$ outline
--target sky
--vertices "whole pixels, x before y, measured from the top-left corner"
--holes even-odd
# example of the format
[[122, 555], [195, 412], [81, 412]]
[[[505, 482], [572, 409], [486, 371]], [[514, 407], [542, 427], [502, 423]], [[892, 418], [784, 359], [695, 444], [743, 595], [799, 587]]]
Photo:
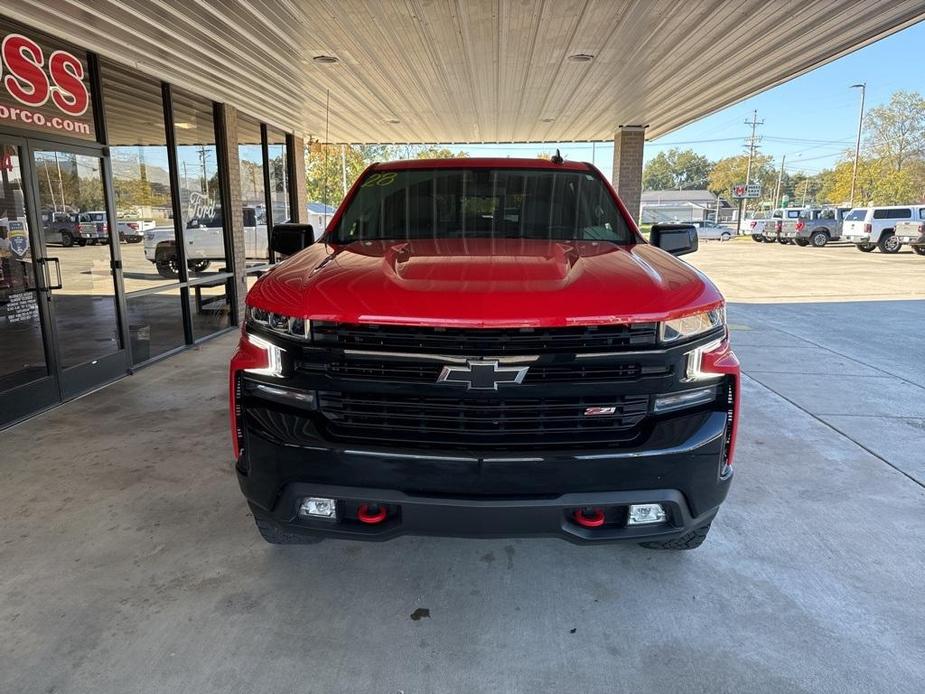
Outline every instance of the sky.
[[[761, 138], [759, 153], [773, 155], [776, 167], [780, 165], [782, 155], [786, 155], [786, 170], [791, 173], [802, 171], [811, 175], [832, 166], [844, 151], [854, 149], [860, 98], [859, 89], [851, 89], [849, 85], [867, 82], [865, 111], [888, 102], [892, 93], [900, 89], [925, 92], [925, 74], [921, 49], [925, 42], [925, 22], [913, 26], [783, 84], [647, 143], [645, 151], [646, 161], [672, 146], [692, 149], [712, 160], [745, 152], [744, 141], [751, 131], [745, 123], [756, 109], [758, 119], [765, 122], [756, 129]], [[613, 147], [611, 143], [564, 143], [558, 147], [566, 159], [592, 161], [609, 177], [612, 169]], [[556, 143], [457, 146], [453, 149], [463, 149], [472, 156], [531, 156], [556, 149]]]

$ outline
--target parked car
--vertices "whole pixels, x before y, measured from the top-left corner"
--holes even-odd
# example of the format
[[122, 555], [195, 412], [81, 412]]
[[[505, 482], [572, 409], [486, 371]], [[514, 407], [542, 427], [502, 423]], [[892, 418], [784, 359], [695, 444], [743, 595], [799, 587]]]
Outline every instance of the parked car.
[[[225, 262], [224, 228], [221, 209], [217, 208], [212, 216], [189, 219], [183, 233], [188, 270], [194, 272], [205, 272], [213, 261]], [[158, 273], [164, 278], [173, 279], [179, 277], [179, 270], [174, 231], [172, 227], [155, 227], [144, 233], [144, 251], [146, 259], [155, 264]], [[262, 214], [258, 219], [256, 208], [246, 206], [243, 211], [245, 258], [250, 259], [267, 259], [268, 242], [265, 218]]]
[[311, 225], [275, 226], [271, 246], [287, 258], [257, 280], [247, 296], [243, 332], [230, 368], [231, 432], [239, 483], [263, 537], [270, 543], [298, 543], [319, 536], [381, 540], [404, 534], [556, 536], [579, 543], [630, 541], [661, 549], [690, 549], [702, 543], [730, 484], [739, 404], [739, 366], [730, 348], [721, 293], [703, 274], [673, 256], [695, 251], [699, 238], [691, 225], [653, 225], [648, 244], [602, 174], [590, 164], [539, 159], [473, 159], [404, 161], [370, 166], [335, 213], [321, 242], [314, 242]]
[[921, 207], [918, 210], [918, 219], [905, 221], [897, 222], [895, 226], [895, 235], [900, 243], [904, 245], [909, 245], [916, 254], [921, 255], [925, 255], [925, 208]]
[[747, 220], [749, 225], [749, 232], [755, 241], [762, 242], [772, 242], [778, 240], [778, 233], [780, 226], [780, 222], [783, 215], [783, 210], [779, 209], [773, 209], [768, 217], [763, 217]]
[[802, 211], [797, 220], [789, 219], [782, 220], [780, 238], [787, 241], [792, 241], [800, 246], [824, 247], [829, 241], [836, 241], [840, 240], [844, 218], [851, 209], [846, 207], [827, 207], [819, 209], [808, 208]]
[[801, 215], [811, 215], [816, 208], [794, 207], [789, 207], [775, 210], [776, 216], [773, 225], [767, 223], [764, 228], [764, 237], [766, 242], [776, 241], [782, 244], [789, 244], [793, 242], [792, 239], [783, 238], [781, 234], [784, 222], [789, 221], [796, 221], [800, 219]]
[[[748, 226], [748, 232], [756, 242], [766, 242], [764, 234], [766, 228], [769, 224], [775, 226], [774, 231], [776, 231], [776, 222], [779, 220], [782, 213], [781, 210], [773, 210], [769, 216], [750, 219], [745, 220]], [[776, 235], [774, 238], [768, 240], [776, 240]]]
[[858, 208], [850, 212], [844, 225], [843, 239], [855, 244], [858, 249], [864, 252], [869, 252], [876, 248], [885, 253], [891, 254], [899, 252], [902, 246], [900, 239], [895, 233], [895, 227], [900, 222], [918, 219], [925, 205], [909, 205], [907, 206], [893, 206]]
[[143, 241], [144, 237], [144, 232], [157, 226], [155, 220], [142, 220], [121, 220], [117, 221], [117, 226], [120, 242], [133, 243], [138, 243]]
[[105, 211], [93, 211], [81, 213], [63, 213], [47, 211], [43, 211], [41, 217], [46, 243], [53, 244], [59, 244], [65, 247], [70, 247], [76, 244], [82, 246], [109, 242], [109, 228]]
[[697, 228], [698, 237], [703, 240], [715, 240], [728, 241], [731, 239], [734, 232], [727, 227], [709, 220], [697, 220], [690, 223]]

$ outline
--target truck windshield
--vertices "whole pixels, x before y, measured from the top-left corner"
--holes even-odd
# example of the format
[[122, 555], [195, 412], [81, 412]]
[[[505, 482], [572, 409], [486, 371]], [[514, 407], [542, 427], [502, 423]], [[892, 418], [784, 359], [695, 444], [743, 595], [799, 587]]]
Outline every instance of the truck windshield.
[[330, 242], [343, 244], [367, 240], [441, 239], [457, 238], [501, 238], [557, 240], [595, 240], [626, 244], [636, 241], [613, 199], [599, 178], [592, 173], [535, 169], [446, 169], [375, 171], [365, 178], [336, 226], [327, 236]]

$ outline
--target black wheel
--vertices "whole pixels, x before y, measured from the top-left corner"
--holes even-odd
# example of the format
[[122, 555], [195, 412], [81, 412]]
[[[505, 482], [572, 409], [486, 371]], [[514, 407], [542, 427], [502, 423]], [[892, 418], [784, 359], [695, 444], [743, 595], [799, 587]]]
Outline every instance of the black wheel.
[[155, 261], [155, 265], [158, 273], [166, 279], [176, 279], [179, 275], [179, 271], [177, 259], [175, 256], [162, 256]]
[[796, 245], [801, 247], [805, 247], [809, 245], [809, 241], [808, 241], [804, 239], [793, 239], [796, 244]]
[[784, 245], [788, 245], [791, 241], [788, 239], [778, 237], [777, 242], [780, 244]]
[[316, 544], [321, 541], [321, 538], [286, 531], [275, 524], [263, 519], [255, 517], [255, 523], [260, 534], [267, 543], [277, 545], [295, 545]]
[[856, 244], [856, 246], [859, 251], [867, 253], [872, 251], [877, 247], [873, 244], [868, 243], [866, 244]]
[[921, 256], [925, 256], [925, 246], [913, 246], [912, 249], [914, 253], [919, 255]]
[[893, 233], [887, 234], [885, 231], [881, 236], [877, 244], [880, 252], [888, 254], [893, 254], [898, 253], [902, 246], [902, 245], [898, 238]]
[[813, 247], [819, 248], [823, 247], [827, 244], [829, 240], [829, 236], [827, 232], [823, 231], [816, 231], [811, 235], [810, 242]]
[[759, 234], [752, 234], [751, 236], [754, 242], [763, 243], [764, 241], [764, 237]]
[[68, 248], [74, 246], [74, 238], [70, 232], [61, 232], [61, 238], [62, 246]]
[[707, 524], [688, 533], [678, 538], [671, 540], [659, 542], [647, 542], [639, 543], [642, 547], [661, 550], [687, 550], [694, 549], [702, 545], [706, 538], [712, 524]]
[[193, 272], [200, 273], [206, 271], [211, 264], [210, 260], [196, 260], [194, 261], [188, 261], [188, 266], [189, 270]]
[[724, 242], [731, 240], [732, 236], [730, 232], [723, 232], [720, 237], [720, 240]]
[[78, 245], [82, 247], [83, 247], [87, 245], [87, 240], [85, 239], [78, 239], [77, 242]]

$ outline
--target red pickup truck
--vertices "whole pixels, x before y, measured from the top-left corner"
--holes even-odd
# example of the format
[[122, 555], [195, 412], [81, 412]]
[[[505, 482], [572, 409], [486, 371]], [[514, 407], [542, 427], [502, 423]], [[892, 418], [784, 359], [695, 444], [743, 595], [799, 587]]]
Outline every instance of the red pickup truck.
[[739, 405], [739, 363], [729, 347], [723, 296], [701, 273], [674, 257], [697, 249], [696, 228], [682, 225], [655, 225], [648, 244], [605, 177], [591, 164], [519, 159], [457, 159], [374, 164], [358, 179], [317, 243], [309, 225], [285, 224], [272, 229], [271, 245], [288, 258], [258, 280], [249, 293], [240, 343], [230, 367], [231, 429], [239, 483], [264, 538], [273, 543], [305, 543], [324, 536], [381, 541], [404, 533], [464, 536], [554, 536], [581, 543], [632, 541], [654, 548], [689, 549], [701, 545], [730, 485]]

